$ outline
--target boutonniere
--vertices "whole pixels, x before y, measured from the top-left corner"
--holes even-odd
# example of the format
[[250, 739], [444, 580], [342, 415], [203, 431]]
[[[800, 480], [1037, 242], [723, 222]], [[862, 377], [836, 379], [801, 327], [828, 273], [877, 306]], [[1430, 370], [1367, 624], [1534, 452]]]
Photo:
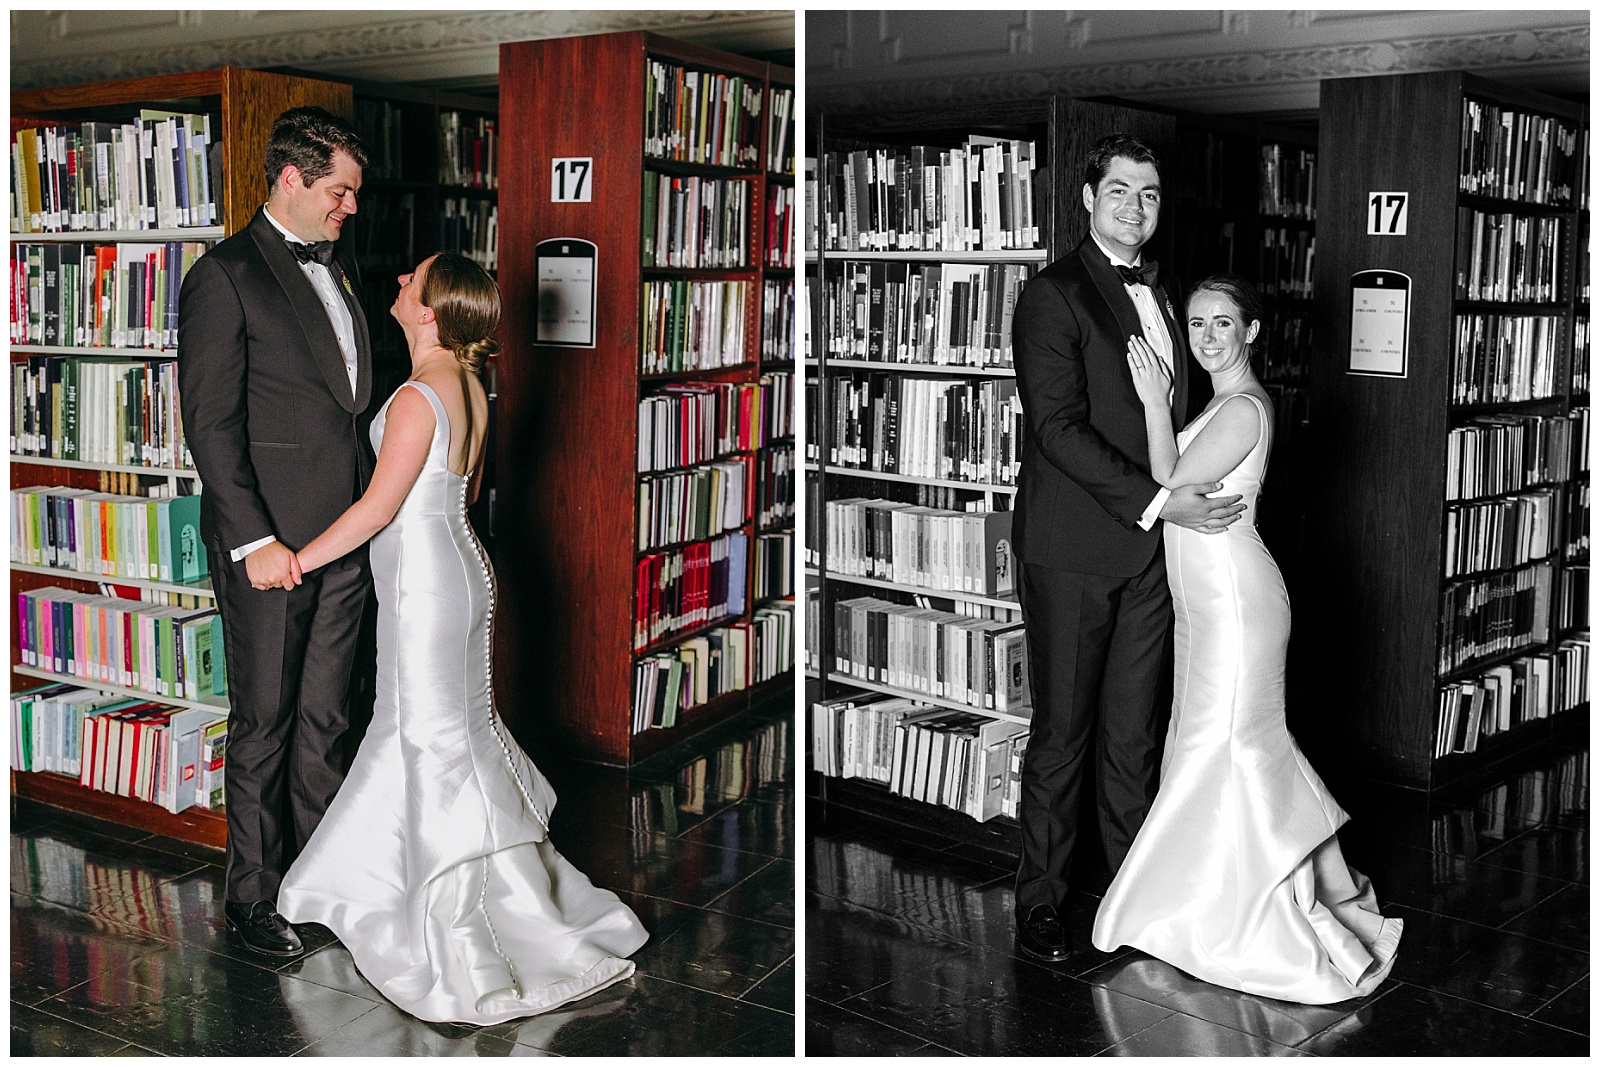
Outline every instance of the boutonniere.
[[344, 287], [349, 294], [354, 297], [354, 292], [348, 277], [341, 272], [341, 280]]
[[1176, 315], [1172, 304], [1170, 298], [1164, 295], [1164, 303], [1166, 311], [1170, 318], [1176, 321]]

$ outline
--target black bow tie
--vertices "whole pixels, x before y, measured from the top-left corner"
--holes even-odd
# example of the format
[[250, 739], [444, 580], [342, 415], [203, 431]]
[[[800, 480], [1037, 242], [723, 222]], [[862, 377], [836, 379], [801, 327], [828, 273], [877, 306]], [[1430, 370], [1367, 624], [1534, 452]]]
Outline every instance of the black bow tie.
[[333, 262], [335, 249], [335, 241], [324, 241], [307, 243], [286, 240], [287, 247], [300, 263], [318, 262], [325, 266], [329, 266]]
[[1158, 263], [1154, 261], [1148, 261], [1141, 267], [1136, 268], [1117, 264], [1113, 264], [1120, 277], [1126, 285], [1144, 284], [1154, 289], [1158, 275]]

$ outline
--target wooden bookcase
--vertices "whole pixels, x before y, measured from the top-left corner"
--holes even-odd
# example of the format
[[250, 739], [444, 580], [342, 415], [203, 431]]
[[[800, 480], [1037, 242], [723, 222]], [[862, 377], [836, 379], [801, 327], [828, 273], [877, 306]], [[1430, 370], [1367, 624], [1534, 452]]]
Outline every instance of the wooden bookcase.
[[[533, 754], [554, 739], [585, 758], [627, 766], [686, 736], [791, 687], [792, 674], [727, 694], [680, 715], [676, 728], [632, 732], [635, 590], [638, 408], [642, 398], [673, 382], [757, 383], [765, 369], [759, 361], [761, 282], [771, 272], [761, 268], [767, 184], [793, 180], [767, 174], [764, 159], [745, 169], [658, 160], [645, 154], [646, 59], [755, 80], [762, 86], [795, 83], [791, 70], [645, 33], [631, 32], [501, 45], [500, 99], [521, 104], [501, 111], [500, 220], [510, 239], [502, 242], [499, 277], [505, 302], [498, 386], [497, 462], [501, 473], [497, 506], [496, 691], [499, 709]], [[735, 270], [644, 269], [641, 265], [643, 185], [647, 172], [742, 180], [751, 183], [751, 267]], [[746, 305], [744, 345], [750, 361], [737, 367], [663, 375], [641, 375], [641, 305], [647, 280], [749, 281], [756, 297]], [[555, 237], [582, 238], [598, 246], [594, 349], [537, 345], [536, 243]], [[580, 203], [552, 203], [552, 160], [572, 157], [593, 159], [591, 200]], [[647, 653], [752, 614], [753, 572], [746, 575], [745, 612], [662, 640]], [[749, 535], [754, 563], [755, 523], [738, 531]]]
[[[88, 233], [10, 234], [11, 242], [147, 241], [156, 232], [171, 240], [219, 240], [246, 226], [268, 194], [260, 160], [272, 122], [284, 109], [314, 104], [346, 117], [352, 112], [349, 86], [231, 67], [213, 71], [18, 92], [11, 95], [11, 129], [94, 120], [124, 121], [142, 106], [209, 114], [223, 146], [221, 226], [163, 231], [138, 230]], [[73, 779], [45, 772], [12, 772], [12, 793], [144, 829], [217, 847], [224, 844], [226, 821], [223, 813], [194, 808], [174, 816], [155, 805], [79, 787]], [[11, 487], [57, 485], [96, 489], [106, 473], [143, 487], [162, 479], [199, 481], [195, 472], [57, 461], [12, 456], [10, 466]], [[73, 577], [73, 573], [11, 564], [11, 603], [22, 592], [55, 584], [94, 593], [97, 579]], [[11, 362], [25, 361], [30, 355], [103, 355], [156, 360], [176, 358], [173, 350], [36, 347], [12, 345]], [[44, 678], [85, 685], [75, 678], [50, 676], [22, 667], [18, 637], [13, 626], [11, 645], [11, 690], [36, 686]], [[152, 588], [210, 599], [209, 583], [191, 587], [118, 580], [115, 585]]]
[[[813, 351], [806, 353], [807, 403], [819, 405], [808, 417], [808, 446], [816, 448], [816, 459], [806, 458], [806, 566], [808, 654], [819, 660], [820, 670], [807, 681], [808, 720], [814, 702], [874, 691], [909, 697], [929, 706], [974, 711], [967, 705], [863, 681], [835, 671], [834, 605], [850, 597], [873, 596], [904, 605], [921, 601], [949, 611], [960, 602], [1021, 616], [1014, 594], [996, 597], [927, 589], [836, 573], [827, 560], [828, 502], [858, 496], [913, 502], [926, 480], [847, 469], [827, 463], [834, 437], [833, 395], [842, 376], [867, 371], [979, 381], [1015, 378], [1014, 369], [872, 363], [831, 359], [826, 331], [837, 316], [826, 287], [815, 287], [809, 279], [826, 279], [852, 261], [1027, 263], [1036, 271], [1071, 251], [1087, 233], [1088, 219], [1081, 200], [1082, 169], [1090, 147], [1102, 137], [1115, 132], [1130, 132], [1149, 142], [1163, 159], [1172, 159], [1177, 125], [1172, 115], [1054, 96], [1034, 101], [869, 115], [823, 116], [808, 120], [806, 155], [818, 161], [820, 211], [825, 218], [834, 207], [823, 161], [829, 152], [884, 145], [957, 147], [973, 134], [1034, 142], [1038, 153], [1034, 200], [1042, 248], [975, 252], [922, 251], [872, 252], [830, 250], [826, 234], [818, 234], [806, 256]], [[813, 767], [808, 746], [807, 794], [824, 806], [893, 824], [933, 828], [999, 854], [1015, 857], [1021, 845], [1017, 822], [1001, 814], [981, 824], [959, 812], [902, 797], [871, 780], [824, 776]], [[939, 481], [953, 492], [956, 508], [976, 500], [986, 510], [1011, 511], [1016, 487]], [[1170, 222], [1164, 219], [1148, 251], [1155, 258], [1169, 262], [1173, 238]], [[1027, 716], [981, 711], [987, 717], [1027, 722]]]
[[[1296, 618], [1317, 658], [1314, 728], [1305, 740], [1318, 767], [1426, 790], [1440, 787], [1585, 721], [1588, 705], [1482, 738], [1476, 752], [1434, 756], [1440, 687], [1534, 651], [1551, 651], [1563, 636], [1551, 618], [1549, 641], [1441, 673], [1442, 596], [1464, 579], [1443, 577], [1448, 433], [1477, 416], [1492, 414], [1561, 416], [1589, 401], [1571, 390], [1573, 325], [1589, 312], [1574, 294], [1587, 212], [1578, 208], [1470, 195], [1458, 190], [1464, 99], [1561, 119], [1576, 130], [1588, 126], [1584, 107], [1458, 72], [1329, 80], [1322, 85], [1315, 329], [1318, 339], [1310, 374], [1313, 445], [1305, 472], [1309, 493], [1308, 553], [1316, 562], [1310, 603], [1296, 603]], [[1559, 316], [1555, 396], [1521, 403], [1452, 405], [1450, 390], [1456, 316], [1478, 312]], [[1470, 252], [1457, 243], [1458, 209], [1475, 209], [1533, 219], [1560, 218], [1563, 226], [1556, 300], [1538, 305], [1457, 300], [1455, 270]], [[1349, 374], [1353, 273], [1371, 269], [1398, 271], [1410, 277], [1409, 354], [1404, 378]], [[1407, 235], [1368, 235], [1369, 197], [1379, 192], [1410, 192]], [[1548, 560], [1558, 587], [1562, 569], [1588, 557], [1565, 559], [1559, 549]], [[1574, 475], [1563, 488], [1570, 496], [1589, 476]]]

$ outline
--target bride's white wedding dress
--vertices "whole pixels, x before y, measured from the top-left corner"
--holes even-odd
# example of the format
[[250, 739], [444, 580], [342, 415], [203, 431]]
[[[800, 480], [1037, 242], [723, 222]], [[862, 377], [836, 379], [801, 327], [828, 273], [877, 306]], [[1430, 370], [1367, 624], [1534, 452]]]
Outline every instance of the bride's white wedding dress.
[[[1301, 753], [1285, 726], [1284, 685], [1291, 610], [1281, 575], [1255, 528], [1256, 506], [1270, 446], [1271, 419], [1260, 399], [1250, 395], [1261, 416], [1262, 437], [1236, 469], [1222, 479], [1221, 494], [1241, 494], [1247, 509], [1225, 533], [1208, 536], [1168, 523], [1163, 538], [1175, 613], [1175, 690], [1157, 797], [1097, 914], [1091, 940], [1102, 951], [1129, 944], [1207, 982], [1267, 997], [1308, 1004], [1330, 1003], [1368, 994], [1389, 974], [1402, 930], [1402, 921], [1381, 916], [1370, 881], [1345, 865], [1335, 832], [1348, 818]], [[1219, 409], [1219, 403], [1178, 434], [1180, 453]]]
[[[490, 620], [493, 604], [493, 574], [465, 516], [468, 480], [448, 468], [449, 420], [437, 395], [422, 382], [406, 382], [427, 396], [437, 420], [426, 464], [392, 522], [371, 540], [371, 563], [379, 606], [377, 687], [374, 717], [346, 780], [280, 888], [277, 908], [291, 922], [318, 922], [330, 928], [350, 951], [360, 972], [391, 1001], [420, 1019], [486, 1024], [543, 1012], [628, 977], [635, 967], [626, 957], [647, 941], [646, 931], [614, 893], [597, 887], [553, 849], [546, 832], [555, 797], [548, 782], [507, 733], [493, 709], [490, 679]], [[381, 449], [387, 402], [371, 426], [374, 448]]]

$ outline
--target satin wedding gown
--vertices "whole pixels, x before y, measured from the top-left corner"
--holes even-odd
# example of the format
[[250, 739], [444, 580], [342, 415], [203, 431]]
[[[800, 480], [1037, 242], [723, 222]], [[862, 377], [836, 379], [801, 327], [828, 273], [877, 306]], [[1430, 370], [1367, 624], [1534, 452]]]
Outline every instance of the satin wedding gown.
[[[398, 1006], [424, 1020], [485, 1024], [537, 1014], [627, 978], [635, 967], [626, 957], [647, 941], [646, 931], [614, 893], [597, 887], [554, 850], [546, 835], [555, 796], [548, 782], [506, 732], [492, 707], [489, 651], [494, 580], [465, 514], [468, 479], [448, 469], [449, 421], [439, 397], [422, 382], [406, 382], [426, 396], [437, 418], [426, 464], [392, 522], [371, 540], [371, 563], [379, 605], [377, 690], [374, 717], [346, 780], [279, 890], [278, 909], [289, 922], [321, 922], [338, 936], [367, 980]], [[388, 403], [371, 426], [374, 447], [380, 450]]]
[[[1168, 523], [1163, 537], [1175, 612], [1175, 695], [1157, 796], [1123, 864], [1099, 907], [1091, 940], [1103, 952], [1128, 944], [1207, 982], [1267, 997], [1307, 1004], [1331, 1003], [1368, 994], [1389, 974], [1403, 921], [1381, 916], [1370, 881], [1345, 865], [1335, 832], [1348, 819], [1304, 757], [1285, 726], [1285, 658], [1290, 628], [1290, 606], [1281, 576], [1255, 526], [1256, 504], [1267, 462], [1272, 422], [1262, 401], [1251, 395], [1262, 420], [1261, 438], [1238, 467], [1222, 479], [1221, 494], [1242, 494], [1246, 509], [1224, 534], [1205, 535]], [[1180, 453], [1219, 409], [1221, 404], [1200, 416], [1177, 436]]]

